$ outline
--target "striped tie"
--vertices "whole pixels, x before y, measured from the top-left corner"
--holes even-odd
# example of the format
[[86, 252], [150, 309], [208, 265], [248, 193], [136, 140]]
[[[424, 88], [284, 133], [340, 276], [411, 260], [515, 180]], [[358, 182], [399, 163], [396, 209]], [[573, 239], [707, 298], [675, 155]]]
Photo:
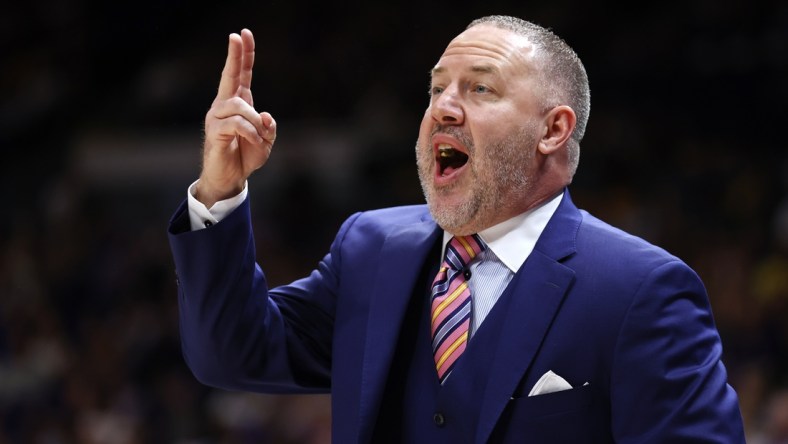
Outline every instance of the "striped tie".
[[478, 235], [453, 237], [447, 246], [444, 260], [432, 286], [431, 315], [432, 348], [438, 375], [441, 385], [445, 381], [458, 359], [465, 350], [468, 337], [471, 313], [471, 296], [467, 281], [470, 277], [470, 271], [467, 266], [486, 246]]

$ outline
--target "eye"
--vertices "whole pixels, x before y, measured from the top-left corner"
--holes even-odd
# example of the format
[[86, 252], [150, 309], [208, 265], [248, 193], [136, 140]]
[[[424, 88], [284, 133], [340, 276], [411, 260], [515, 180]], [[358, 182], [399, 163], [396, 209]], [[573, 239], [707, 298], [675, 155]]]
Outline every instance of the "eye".
[[478, 84], [473, 87], [473, 92], [481, 94], [485, 94], [491, 92], [490, 88], [482, 84]]
[[430, 90], [430, 94], [431, 96], [435, 96], [438, 95], [444, 91], [444, 88], [439, 86], [431, 86]]

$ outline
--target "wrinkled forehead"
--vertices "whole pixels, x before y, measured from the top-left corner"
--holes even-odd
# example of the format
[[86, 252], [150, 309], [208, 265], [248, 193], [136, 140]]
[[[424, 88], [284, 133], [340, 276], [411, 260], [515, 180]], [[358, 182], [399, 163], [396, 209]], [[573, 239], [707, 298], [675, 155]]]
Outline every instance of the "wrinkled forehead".
[[481, 60], [503, 67], [509, 66], [518, 71], [522, 69], [529, 70], [534, 67], [533, 60], [536, 54], [537, 50], [527, 37], [515, 33], [511, 31], [490, 25], [482, 24], [466, 30], [453, 39], [449, 44], [435, 67], [440, 68], [453, 60], [463, 57], [468, 57]]

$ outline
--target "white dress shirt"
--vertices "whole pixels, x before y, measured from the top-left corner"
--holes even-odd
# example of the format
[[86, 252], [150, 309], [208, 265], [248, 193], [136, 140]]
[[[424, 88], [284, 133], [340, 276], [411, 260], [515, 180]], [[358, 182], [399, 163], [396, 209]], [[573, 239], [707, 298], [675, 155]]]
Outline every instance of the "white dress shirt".
[[[479, 254], [479, 258], [470, 263], [471, 277], [468, 283], [472, 297], [471, 336], [476, 332], [515, 274], [531, 253], [538, 239], [562, 200], [563, 192], [552, 199], [537, 207], [482, 231], [478, 234], [487, 245], [488, 249]], [[446, 246], [454, 235], [444, 231], [442, 257], [445, 251]]]
[[[471, 336], [476, 332], [515, 274], [531, 253], [538, 239], [562, 200], [563, 192], [540, 206], [493, 226], [478, 233], [489, 248], [470, 264], [471, 278], [468, 282], [472, 297], [472, 315]], [[216, 202], [210, 209], [193, 197], [196, 180], [189, 188], [187, 193], [189, 217], [192, 230], [204, 229], [220, 221], [241, 204], [249, 194], [246, 182], [241, 193], [228, 199]], [[442, 258], [446, 247], [453, 235], [444, 231], [442, 253]]]
[[187, 196], [188, 207], [191, 229], [193, 231], [206, 228], [222, 220], [241, 204], [246, 198], [248, 194], [248, 182], [244, 183], [243, 190], [237, 195], [225, 200], [218, 201], [209, 209], [201, 202], [194, 197], [195, 187], [198, 181], [194, 181], [188, 189]]

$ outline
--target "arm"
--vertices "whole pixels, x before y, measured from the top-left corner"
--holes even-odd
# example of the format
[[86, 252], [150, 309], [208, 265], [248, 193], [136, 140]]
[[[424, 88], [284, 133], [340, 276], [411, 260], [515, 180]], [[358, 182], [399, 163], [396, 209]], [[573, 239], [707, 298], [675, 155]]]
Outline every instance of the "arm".
[[[179, 280], [179, 315], [184, 357], [197, 378], [207, 384], [225, 388], [264, 391], [327, 391], [330, 383], [330, 355], [336, 282], [334, 265], [339, 260], [329, 254], [311, 276], [288, 287], [269, 293], [265, 276], [255, 262], [254, 242], [244, 184], [251, 173], [266, 163], [276, 136], [276, 125], [270, 114], [256, 112], [250, 88], [255, 52], [254, 38], [250, 31], [244, 29], [240, 35], [232, 34], [229, 39], [228, 54], [216, 98], [206, 116], [202, 172], [198, 181], [190, 189], [188, 212], [183, 205], [172, 220], [169, 236]], [[211, 221], [211, 230], [191, 231], [207, 226], [204, 221]]]
[[611, 408], [613, 432], [617, 443], [744, 443], [743, 428], [736, 394], [726, 382], [726, 372], [721, 360], [722, 348], [704, 288], [696, 274], [683, 263], [676, 261], [658, 266], [649, 274], [636, 293], [619, 334], [611, 376]]
[[330, 251], [311, 275], [290, 285], [269, 291], [265, 276], [255, 261], [248, 200], [220, 223], [206, 230], [170, 233], [170, 240], [179, 278], [179, 312], [183, 353], [187, 363], [197, 378], [205, 384], [224, 388], [268, 392], [326, 392], [330, 387], [331, 353], [335, 307], [341, 244], [355, 217], [343, 225]]

